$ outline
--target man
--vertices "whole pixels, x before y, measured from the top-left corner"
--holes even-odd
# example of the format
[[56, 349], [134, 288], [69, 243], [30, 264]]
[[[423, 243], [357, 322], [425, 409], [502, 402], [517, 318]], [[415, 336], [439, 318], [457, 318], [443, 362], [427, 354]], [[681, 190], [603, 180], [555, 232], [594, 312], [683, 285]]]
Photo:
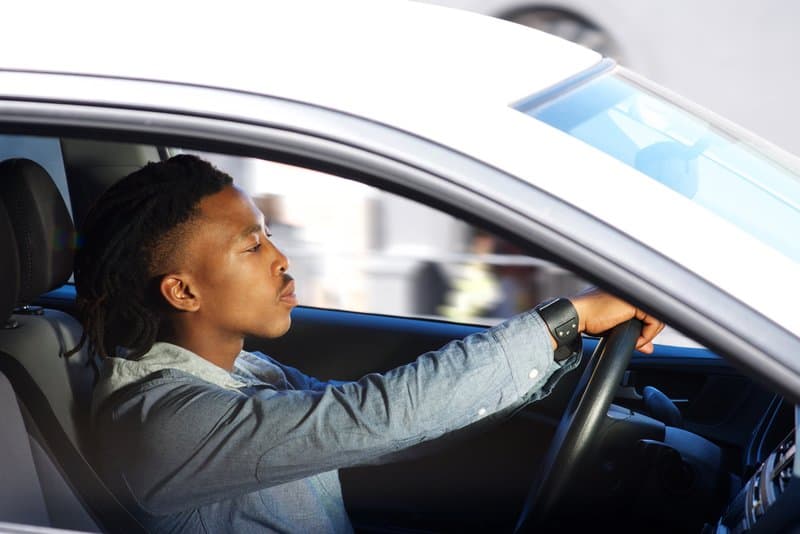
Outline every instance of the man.
[[[297, 303], [286, 257], [271, 243], [262, 213], [228, 176], [194, 156], [180, 156], [147, 166], [111, 186], [87, 217], [82, 245], [77, 254], [75, 276], [86, 341], [105, 360], [93, 407], [98, 438], [97, 461], [105, 480], [150, 531], [251, 531], [350, 532], [336, 469], [346, 466], [378, 462], [403, 449], [546, 395], [560, 375], [578, 364], [577, 331], [601, 332], [636, 315], [645, 325], [637, 348], [652, 352], [652, 339], [664, 326], [657, 320], [606, 293], [592, 292], [519, 315], [483, 333], [472, 335], [383, 375], [371, 374], [354, 383], [322, 383], [263, 355], [242, 352], [244, 336], [278, 337], [290, 329], [291, 310]], [[553, 337], [543, 317], [562, 329]]]

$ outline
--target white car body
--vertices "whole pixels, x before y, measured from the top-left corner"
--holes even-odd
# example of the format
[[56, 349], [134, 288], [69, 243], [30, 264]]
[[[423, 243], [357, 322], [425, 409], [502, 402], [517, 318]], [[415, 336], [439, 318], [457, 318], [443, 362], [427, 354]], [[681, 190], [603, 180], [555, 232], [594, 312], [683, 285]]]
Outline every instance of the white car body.
[[[185, 6], [178, 4], [159, 5], [157, 18], [141, 6], [124, 14], [128, 28], [137, 29], [127, 36], [101, 22], [113, 18], [116, 8], [106, 4], [93, 5], [91, 18], [81, 16], [71, 4], [47, 4], [50, 15], [39, 30], [58, 46], [15, 46], [27, 38], [24, 25], [11, 25], [2, 34], [3, 49], [16, 52], [1, 59], [2, 94], [15, 97], [14, 70], [80, 74], [99, 77], [90, 86], [73, 87], [59, 80], [40, 88], [41, 97], [79, 98], [93, 88], [92, 101], [117, 102], [117, 95], [103, 89], [104, 78], [126, 78], [220, 88], [230, 91], [269, 95], [331, 108], [408, 131], [474, 157], [551, 192], [656, 249], [800, 336], [800, 314], [793, 313], [800, 291], [785, 281], [800, 278], [799, 265], [718, 217], [605, 154], [510, 107], [516, 102], [598, 64], [601, 56], [582, 47], [521, 26], [460, 11], [406, 2], [313, 3], [315, 17], [308, 17], [309, 6], [299, 3], [260, 6], [257, 16], [241, 16], [251, 5], [227, 2], [202, 19], [182, 19]], [[32, 1], [16, 8], [22, 20], [43, 8]], [[27, 86], [17, 96], [32, 96]], [[467, 120], [480, 128], [461, 127]], [[187, 111], [199, 103], [185, 102]], [[628, 191], [624, 198], [615, 191]], [[360, 23], [367, 16], [371, 24]]]

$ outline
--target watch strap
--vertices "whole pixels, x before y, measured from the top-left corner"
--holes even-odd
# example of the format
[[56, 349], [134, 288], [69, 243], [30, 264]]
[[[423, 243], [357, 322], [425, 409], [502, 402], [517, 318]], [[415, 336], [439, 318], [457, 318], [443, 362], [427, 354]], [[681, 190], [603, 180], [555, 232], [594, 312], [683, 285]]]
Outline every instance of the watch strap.
[[582, 341], [579, 331], [579, 320], [577, 312], [570, 300], [562, 297], [550, 301], [537, 306], [536, 310], [544, 322], [557, 344], [554, 354], [554, 359], [558, 362], [565, 360], [575, 353], [580, 352]]

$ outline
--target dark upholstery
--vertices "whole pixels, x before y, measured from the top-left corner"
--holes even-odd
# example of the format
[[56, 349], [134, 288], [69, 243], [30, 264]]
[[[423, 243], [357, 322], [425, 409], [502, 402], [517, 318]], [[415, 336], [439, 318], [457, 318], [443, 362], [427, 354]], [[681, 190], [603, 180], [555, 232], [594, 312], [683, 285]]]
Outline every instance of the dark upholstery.
[[[0, 370], [0, 420], [4, 426], [0, 436], [0, 480], [0, 521], [22, 523], [27, 525], [50, 526], [96, 531], [98, 527], [84, 509], [61, 476], [60, 471], [29, 431], [32, 421], [25, 421], [15, 389], [21, 389], [21, 384], [15, 384], [13, 388], [4, 370]], [[3, 282], [0, 288], [0, 320], [6, 322], [18, 301], [19, 275], [17, 242], [4, 203], [0, 202], [0, 278]], [[0, 349], [5, 350], [8, 338], [27, 332], [31, 335], [28, 343], [40, 343], [42, 338], [29, 330], [15, 318], [15, 327], [0, 329]], [[7, 356], [4, 352], [0, 352], [0, 361]]]
[[18, 300], [19, 288], [19, 264], [17, 246], [14, 232], [5, 209], [0, 204], [0, 280], [3, 280], [0, 284], [0, 324], [4, 323], [9, 317]]
[[28, 304], [40, 295], [65, 283], [71, 275], [75, 237], [74, 226], [60, 193], [45, 169], [33, 161], [19, 158], [0, 162], [0, 197], [5, 206], [16, 235], [20, 269], [20, 288], [17, 303]]
[[[100, 524], [106, 532], [143, 532], [142, 528], [107, 489], [86, 459], [85, 453], [91, 443], [89, 408], [94, 373], [86, 347], [69, 357], [64, 354], [75, 347], [82, 334], [81, 326], [74, 317], [56, 310], [19, 309], [11, 316], [17, 328], [0, 330], [0, 371], [12, 384], [17, 398], [24, 407], [25, 423], [29, 435], [21, 443], [29, 442], [36, 473], [52, 526], [96, 532]], [[17, 298], [6, 297], [7, 302], [27, 305], [41, 294], [66, 283], [72, 269], [74, 230], [67, 208], [58, 190], [48, 174], [42, 167], [30, 160], [14, 159], [0, 163], [0, 213], [10, 210], [7, 220], [0, 217], [0, 246], [4, 246], [0, 268], [13, 270], [13, 261], [5, 259], [6, 254], [23, 262], [17, 278], [22, 286]], [[31, 511], [25, 521], [38, 524], [42, 520]], [[17, 295], [10, 281], [2, 292]], [[7, 232], [3, 222], [12, 224], [13, 235], [8, 239]], [[31, 498], [40, 496], [32, 485]], [[32, 472], [27, 463], [25, 474]]]
[[[15, 300], [17, 305], [28, 304], [41, 294], [66, 283], [72, 269], [74, 231], [71, 219], [61, 194], [45, 169], [29, 159], [10, 159], [0, 163], [0, 208], [5, 207], [8, 212], [15, 245], [5, 247], [24, 264], [19, 269], [19, 295]], [[9, 354], [22, 365], [45, 394], [52, 409], [70, 439], [79, 447], [83, 444], [82, 434], [87, 431], [89, 407], [94, 373], [86, 364], [89, 358], [85, 350], [65, 359], [64, 354], [76, 346], [83, 330], [75, 318], [57, 310], [44, 309], [35, 314], [17, 313], [11, 316], [17, 327], [0, 333], [0, 350]]]
[[3, 452], [0, 458], [0, 469], [2, 473], [2, 484], [0, 484], [0, 521], [21, 523], [40, 526], [52, 526], [32, 453], [31, 444], [15, 393], [5, 375], [0, 371], [0, 419], [3, 423], [3, 431], [0, 435], [0, 446]]

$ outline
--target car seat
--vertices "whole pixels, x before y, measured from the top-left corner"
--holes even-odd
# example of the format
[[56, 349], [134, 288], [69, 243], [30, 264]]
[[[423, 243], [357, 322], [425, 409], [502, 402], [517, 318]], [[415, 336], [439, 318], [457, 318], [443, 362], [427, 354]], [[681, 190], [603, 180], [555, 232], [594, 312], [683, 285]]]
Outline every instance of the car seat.
[[13, 232], [11, 237], [0, 242], [4, 247], [2, 255], [12, 257], [7, 267], [13, 271], [13, 257], [18, 258], [19, 269], [15, 275], [19, 289], [14, 300], [17, 307], [7, 318], [6, 328], [0, 331], [0, 370], [9, 380], [21, 405], [28, 434], [32, 437], [32, 449], [40, 448], [43, 461], [59, 467], [54, 473], [39, 472], [40, 478], [49, 482], [41, 485], [52, 526], [96, 531], [99, 524], [105, 531], [142, 532], [142, 528], [107, 489], [85, 458], [91, 453], [90, 405], [91, 393], [96, 374], [86, 348], [67, 358], [64, 354], [76, 346], [83, 332], [79, 322], [69, 314], [29, 305], [39, 295], [66, 283], [71, 273], [74, 242], [74, 227], [61, 195], [47, 172], [39, 164], [27, 159], [11, 159], [0, 163], [0, 205], [5, 207]]
[[[93, 373], [85, 368], [89, 360], [86, 352], [82, 351], [69, 358], [64, 358], [64, 353], [77, 345], [83, 330], [75, 318], [62, 312], [29, 305], [40, 295], [64, 284], [68, 279], [72, 270], [74, 231], [68, 211], [55, 185], [45, 170], [35, 162], [27, 159], [11, 159], [0, 163], [0, 200], [4, 203], [16, 236], [20, 268], [17, 306], [11, 319], [13, 324], [0, 337], [0, 349], [13, 355], [42, 390], [65, 432], [76, 447], [85, 450], [88, 444], [83, 433], [88, 427], [88, 408], [91, 396]], [[56, 364], [44, 364], [45, 354], [54, 354]], [[37, 351], [26, 350], [34, 340]]]
[[[0, 409], [3, 431], [0, 435], [0, 472], [2, 476], [0, 487], [0, 521], [27, 525], [72, 527], [96, 531], [97, 527], [83, 511], [80, 503], [75, 499], [56, 467], [34, 436], [30, 434], [24, 420], [25, 409], [20, 403], [8, 377], [0, 371]], [[0, 202], [0, 275], [3, 281], [0, 291], [0, 322], [4, 325], [0, 338], [17, 324], [10, 316], [18, 301], [20, 281], [18, 249], [12, 226], [5, 209]], [[67, 521], [60, 521], [62, 514], [68, 509]]]

